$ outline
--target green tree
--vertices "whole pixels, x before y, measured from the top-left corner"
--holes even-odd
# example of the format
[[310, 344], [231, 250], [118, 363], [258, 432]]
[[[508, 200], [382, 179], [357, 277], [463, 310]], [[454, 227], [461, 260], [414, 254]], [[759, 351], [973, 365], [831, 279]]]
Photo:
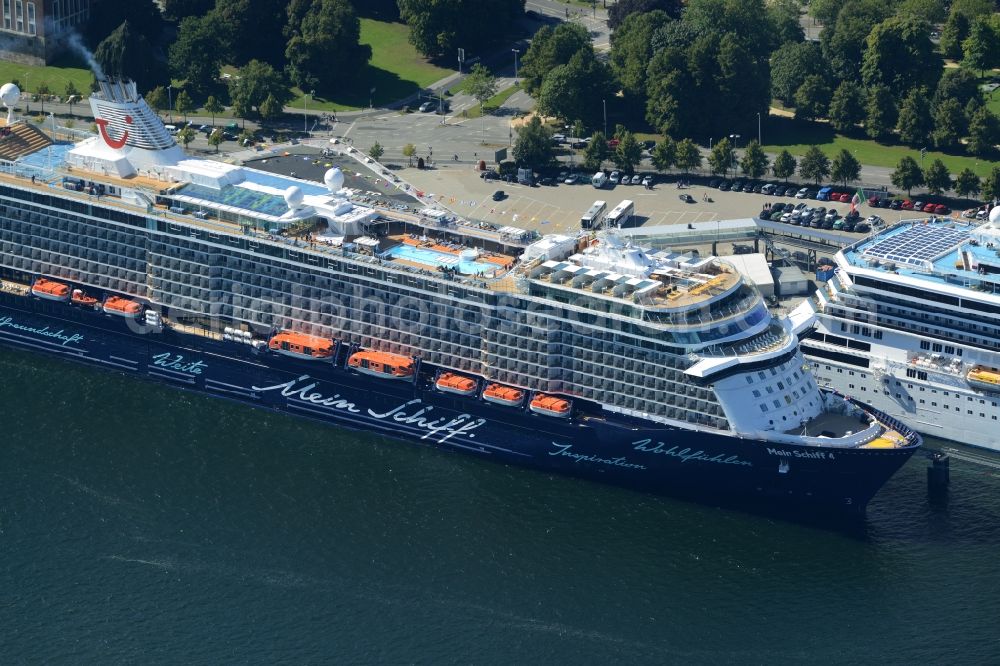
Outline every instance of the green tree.
[[69, 105], [69, 113], [71, 117], [73, 114], [73, 107], [79, 100], [76, 98], [80, 96], [80, 92], [76, 87], [72, 81], [68, 81], [65, 87], [64, 92], [67, 98], [67, 102]]
[[828, 24], [835, 22], [841, 9], [844, 4], [842, 0], [812, 0], [808, 5], [809, 15], [821, 23]]
[[101, 0], [103, 1], [89, 3], [89, 19], [84, 26], [86, 32], [84, 42], [89, 45], [98, 44], [123, 23], [128, 23], [132, 31], [139, 35], [144, 35], [154, 39], [163, 32], [164, 22], [160, 9], [153, 0]]
[[954, 190], [957, 195], [963, 197], [967, 197], [977, 195], [981, 189], [981, 182], [979, 177], [970, 169], [966, 166], [957, 176], [954, 183]]
[[620, 0], [608, 8], [608, 26], [616, 32], [622, 29], [630, 17], [637, 15], [641, 15], [657, 11], [663, 12], [669, 19], [678, 19], [681, 15], [684, 3], [680, 0]]
[[630, 174], [634, 172], [636, 166], [641, 162], [642, 154], [642, 147], [632, 132], [624, 131], [616, 134], [616, 138], [619, 138], [619, 143], [615, 149], [612, 159], [617, 167], [626, 173]]
[[167, 72], [161, 61], [156, 55], [156, 49], [144, 34], [134, 29], [130, 22], [124, 21], [98, 45], [94, 52], [94, 58], [108, 77], [132, 79], [140, 90], [148, 89], [167, 80]]
[[190, 95], [183, 88], [178, 94], [175, 101], [176, 103], [176, 109], [179, 114], [181, 114], [186, 122], [188, 114], [195, 110], [195, 105]]
[[257, 60], [252, 60], [239, 70], [237, 75], [231, 78], [229, 84], [229, 91], [234, 113], [237, 117], [246, 118], [253, 116], [255, 109], [260, 116], [260, 108], [267, 96], [272, 96], [283, 105], [292, 99], [286, 80], [271, 65]]
[[933, 115], [933, 127], [932, 138], [935, 146], [942, 148], [953, 148], [959, 145], [961, 138], [966, 135], [968, 124], [964, 109], [956, 99], [947, 99], [940, 103], [936, 108]]
[[930, 135], [934, 126], [926, 91], [920, 88], [909, 92], [900, 109], [897, 127], [901, 141], [910, 145], [920, 147], [925, 147], [929, 141]]
[[646, 69], [653, 54], [652, 37], [655, 32], [673, 20], [666, 12], [657, 10], [646, 13], [637, 13], [627, 16], [622, 24], [612, 33], [610, 61], [612, 71], [626, 94], [644, 100], [646, 93]]
[[939, 44], [944, 57], [957, 61], [963, 58], [963, 42], [968, 38], [970, 27], [969, 20], [962, 12], [955, 12], [953, 8], [949, 15], [948, 19], [941, 32]]
[[801, 3], [797, 0], [772, 0], [766, 3], [766, 15], [769, 35], [773, 38], [772, 47], [779, 47], [787, 43], [801, 43], [804, 39], [804, 33], [801, 23]]
[[885, 85], [892, 89], [909, 91], [921, 86], [934, 89], [942, 69], [940, 57], [933, 51], [933, 46], [928, 38], [929, 26], [923, 21], [905, 17], [894, 17], [884, 21], [873, 28], [866, 39], [861, 72], [863, 84], [869, 88], [876, 85]]
[[555, 160], [554, 148], [551, 131], [542, 123], [540, 118], [536, 115], [518, 129], [513, 151], [514, 160], [520, 167], [541, 168], [551, 165]]
[[[240, 67], [254, 59], [266, 62], [279, 69], [285, 65], [284, 53], [289, 40], [294, 37], [300, 25], [302, 15], [320, 4], [320, 0], [310, 0], [291, 3], [287, 0], [215, 0], [214, 5], [206, 17], [218, 32], [225, 61], [229, 64]], [[294, 26], [288, 4], [307, 5], [296, 12]]]
[[851, 81], [843, 81], [834, 92], [831, 100], [828, 115], [831, 124], [837, 131], [846, 132], [853, 130], [856, 126], [864, 120], [864, 92], [859, 85]]
[[604, 161], [608, 158], [609, 152], [608, 142], [606, 136], [601, 132], [595, 132], [592, 136], [590, 142], [584, 151], [584, 165], [587, 170], [594, 171], [599, 171]]
[[656, 144], [652, 152], [652, 162], [655, 168], [661, 171], [667, 171], [675, 165], [677, 156], [677, 144], [671, 137], [666, 136], [663, 140]]
[[849, 183], [859, 180], [861, 173], [861, 164], [853, 154], [846, 149], [842, 149], [834, 157], [832, 161], [830, 174], [833, 181], [842, 183], [845, 186]]
[[820, 34], [820, 44], [831, 74], [836, 81], [850, 80], [859, 81], [866, 38], [874, 26], [888, 18], [891, 12], [890, 4], [876, 0], [856, 0], [851, 2], [840, 2], [842, 8], [832, 23], [827, 23]]
[[187, 17], [179, 24], [176, 40], [169, 46], [168, 57], [169, 66], [172, 77], [186, 81], [186, 87], [199, 96], [208, 92], [214, 85], [222, 62], [223, 52], [216, 26], [204, 18]]
[[207, 140], [209, 144], [215, 147], [217, 154], [219, 151], [219, 147], [225, 139], [224, 138], [224, 134], [222, 129], [217, 128], [208, 136]]
[[546, 25], [536, 32], [522, 60], [520, 69], [521, 83], [527, 93], [536, 99], [540, 93], [545, 77], [558, 66], [567, 64], [573, 56], [581, 50], [592, 50], [592, 43], [586, 28], [576, 23], [560, 23], [554, 28]]
[[368, 156], [375, 161], [379, 161], [384, 154], [384, 149], [377, 140], [371, 147], [368, 152]]
[[816, 146], [811, 146], [803, 157], [799, 160], [799, 173], [801, 177], [808, 181], [812, 181], [818, 185], [821, 181], [826, 179], [830, 174], [830, 160], [821, 149]]
[[189, 16], [202, 16], [212, 9], [214, 5], [214, 0], [162, 0], [163, 14], [170, 19], [179, 20]]
[[787, 182], [788, 178], [794, 174], [797, 167], [797, 161], [788, 150], [783, 149], [775, 158], [772, 168], [772, 173], [776, 178], [780, 178]]
[[944, 0], [902, 0], [896, 8], [897, 15], [901, 16], [914, 18], [925, 22], [929, 24], [936, 24], [945, 20], [946, 16]]
[[422, 55], [431, 56], [445, 55], [452, 57], [456, 52], [457, 47], [478, 48], [496, 43], [511, 32], [524, 13], [524, 0], [477, 0], [471, 2], [432, 0], [398, 0], [400, 17], [410, 28], [410, 41]]
[[539, 108], [545, 113], [570, 121], [578, 120], [591, 127], [596, 126], [602, 117], [602, 101], [613, 94], [610, 74], [606, 66], [589, 50], [584, 49], [575, 54], [566, 65], [558, 66], [547, 75], [538, 98]]
[[275, 97], [273, 93], [269, 93], [259, 107], [259, 113], [261, 120], [266, 121], [277, 119], [283, 114], [283, 104]]
[[732, 144], [728, 138], [723, 138], [712, 146], [708, 159], [709, 166], [712, 174], [718, 175], [726, 173], [730, 168], [734, 168], [735, 164], [735, 150]]
[[876, 86], [869, 91], [866, 107], [865, 130], [868, 136], [878, 141], [884, 141], [890, 137], [897, 121], [898, 115], [894, 97], [886, 86]]
[[146, 94], [144, 98], [147, 104], [151, 108], [157, 113], [159, 113], [168, 106], [168, 95], [166, 89], [162, 86], [157, 86]]
[[183, 144], [184, 148], [187, 149], [196, 136], [196, 132], [191, 126], [187, 126], [178, 133], [178, 136]]
[[685, 174], [689, 173], [692, 169], [700, 168], [702, 163], [702, 155], [696, 144], [690, 139], [683, 139], [677, 143], [677, 148], [675, 162], [675, 166]]
[[214, 95], [209, 95], [204, 106], [204, 111], [210, 113], [212, 118], [212, 124], [215, 124], [216, 115], [224, 112], [225, 108], [222, 104], [220, 104]]
[[346, 83], [354, 80], [358, 73], [370, 60], [372, 52], [370, 45], [360, 43], [360, 22], [349, 0], [313, 0], [297, 27], [290, 25], [292, 34], [285, 51], [289, 75], [292, 81], [303, 90], [317, 90], [329, 93]]
[[1000, 125], [996, 116], [987, 107], [982, 107], [973, 114], [969, 123], [968, 149], [972, 154], [982, 157], [988, 157], [994, 152], [994, 148], [1000, 140]]
[[996, 66], [1000, 57], [1000, 38], [990, 19], [986, 17], [975, 19], [971, 26], [968, 37], [962, 43], [963, 53], [962, 66], [979, 72], [982, 77], [986, 70]]
[[826, 113], [830, 106], [832, 93], [824, 78], [817, 75], [812, 75], [806, 78], [795, 94], [794, 99], [796, 107], [795, 112], [795, 118], [809, 120], [821, 117]]
[[480, 109], [481, 123], [483, 134], [483, 143], [485, 143], [485, 117], [484, 106], [485, 102], [497, 93], [497, 81], [495, 76], [482, 63], [477, 63], [473, 67], [466, 79], [467, 91], [480, 103]]
[[744, 175], [754, 179], [760, 178], [767, 173], [769, 165], [768, 158], [759, 143], [755, 139], [748, 144], [740, 161], [740, 167]]
[[403, 156], [407, 157], [408, 161], [408, 166], [412, 166], [412, 159], [416, 154], [416, 148], [413, 143], [408, 143], [403, 147], [402, 152]]
[[931, 164], [924, 172], [924, 179], [928, 192], [934, 195], [938, 195], [950, 189], [952, 185], [951, 176], [945, 164], [939, 159], [935, 159]]
[[913, 188], [924, 184], [924, 175], [919, 165], [912, 157], [904, 156], [897, 164], [896, 170], [891, 174], [891, 182], [897, 187], [906, 190], [908, 198]]
[[807, 77], [814, 76], [825, 77], [829, 68], [824, 58], [819, 44], [814, 41], [796, 42], [785, 43], [773, 53], [771, 60], [771, 80], [772, 94], [786, 105], [793, 105], [795, 94]]
[[932, 102], [932, 108], [939, 106], [943, 101], [954, 100], [964, 107], [974, 100], [981, 101], [982, 97], [978, 79], [974, 73], [967, 69], [959, 68], [949, 68], [944, 72], [935, 91]]
[[995, 200], [1000, 198], [1000, 166], [994, 166], [989, 175], [982, 180], [981, 188], [984, 198], [991, 200]]

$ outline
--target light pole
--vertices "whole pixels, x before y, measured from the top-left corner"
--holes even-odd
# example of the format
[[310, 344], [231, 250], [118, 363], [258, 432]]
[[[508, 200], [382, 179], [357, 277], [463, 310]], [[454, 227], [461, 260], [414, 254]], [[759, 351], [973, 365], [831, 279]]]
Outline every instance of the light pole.
[[515, 48], [511, 49], [514, 54], [514, 85], [516, 86], [518, 83], [518, 58], [519, 50]]
[[731, 148], [732, 151], [731, 164], [734, 170], [734, 179], [736, 176], [736, 162], [735, 164], [736, 156], [736, 149], [738, 146], [738, 140], [742, 136], [738, 134], [732, 134], [728, 136], [732, 141], [733, 144]]
[[604, 133], [606, 139], [607, 137], [607, 124], [606, 103], [606, 99], [602, 99], [603, 113], [604, 129]]
[[172, 118], [172, 86], [168, 84], [167, 88], [168, 94], [168, 114], [169, 120], [171, 124], [173, 123]]

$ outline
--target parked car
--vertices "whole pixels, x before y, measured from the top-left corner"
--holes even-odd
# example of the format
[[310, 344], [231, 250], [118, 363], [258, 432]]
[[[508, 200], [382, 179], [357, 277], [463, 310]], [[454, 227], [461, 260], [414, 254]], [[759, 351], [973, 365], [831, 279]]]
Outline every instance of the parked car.
[[689, 203], [695, 203], [695, 201], [693, 197], [689, 194], [681, 194], [680, 196], [679, 194], [679, 198], [682, 202]]
[[852, 195], [847, 193], [841, 193], [838, 198], [838, 201], [842, 203], [850, 203], [852, 199]]
[[436, 110], [438, 105], [436, 100], [430, 100], [421, 104], [418, 108], [419, 112], [431, 112]]
[[716, 178], [711, 180], [708, 184], [709, 187], [714, 188], [719, 188], [720, 184], [723, 182], [722, 179]]
[[774, 196], [785, 196], [789, 189], [794, 189], [792, 188], [787, 188], [783, 185], [778, 185], [775, 189], [773, 193]]
[[761, 220], [769, 220], [772, 212], [770, 209], [764, 209], [756, 216]]
[[553, 186], [556, 184], [555, 180], [551, 177], [543, 177], [539, 179], [538, 184], [542, 186]]
[[647, 188], [651, 188], [653, 184], [654, 180], [652, 175], [647, 174], [643, 177], [642, 181], [642, 185]]
[[765, 187], [766, 186], [762, 183], [756, 183], [753, 188], [753, 192], [756, 193], [762, 193], [763, 187]]
[[731, 189], [732, 183], [727, 180], [722, 180], [717, 187], [721, 191], [728, 191]]
[[762, 186], [761, 193], [767, 195], [772, 195], [778, 184], [770, 183]]
[[487, 180], [491, 180], [499, 177], [498, 172], [492, 169], [487, 169], [479, 173], [481, 179]]
[[873, 195], [868, 198], [867, 202], [870, 207], [879, 207], [880, 201], [878, 195]]
[[794, 210], [796, 210], [800, 211], [806, 208], [806, 204], [804, 202], [800, 202], [794, 206]]
[[744, 185], [743, 190], [741, 190], [745, 193], [753, 193], [754, 186], [755, 184], [751, 181], [747, 181]]
[[839, 218], [840, 216], [839, 212], [834, 209], [830, 209], [826, 214], [823, 219], [831, 222]]
[[877, 229], [885, 225], [884, 219], [877, 215], [869, 215], [865, 220], [866, 223]]
[[892, 199], [888, 207], [893, 210], [900, 210], [902, 206], [903, 201], [898, 199]]
[[573, 184], [577, 183], [579, 178], [578, 174], [571, 173], [563, 180], [564, 184]]
[[630, 184], [633, 185], [637, 185], [641, 184], [642, 179], [640, 175], [638, 174], [634, 174], [631, 178]]
[[492, 197], [493, 201], [500, 201], [502, 200], [507, 196], [503, 190], [498, 190], [493, 193]]
[[827, 213], [827, 209], [822, 206], [820, 206], [816, 208], [814, 212], [815, 216], [819, 217], [823, 217]]
[[807, 197], [808, 193], [808, 188], [804, 187], [799, 189], [795, 195], [797, 199], [803, 199]]
[[741, 192], [744, 186], [744, 182], [740, 180], [736, 180], [731, 187], [731, 190], [735, 192]]
[[567, 139], [566, 135], [559, 133], [552, 135], [552, 142], [559, 144], [565, 143]]
[[909, 200], [903, 200], [900, 205], [901, 210], [914, 210], [914, 203]]
[[616, 170], [612, 171], [608, 179], [608, 182], [613, 185], [617, 185], [620, 181], [621, 173]]
[[854, 227], [853, 231], [860, 233], [867, 233], [871, 231], [870, 225], [865, 222], [858, 222]]
[[912, 204], [912, 210], [916, 211], [917, 212], [923, 211], [924, 204], [925, 203], [921, 201], [917, 201]]
[[948, 215], [951, 213], [951, 209], [943, 204], [936, 204], [935, 208], [933, 212], [938, 215]]
[[570, 144], [572, 149], [581, 149], [586, 148], [587, 142], [583, 140], [575, 140]]
[[922, 207], [922, 211], [926, 213], [932, 213], [936, 212], [937, 204], [929, 202]]
[[789, 223], [791, 220], [792, 214], [790, 213], [785, 213], [781, 216], [780, 221], [784, 223]]

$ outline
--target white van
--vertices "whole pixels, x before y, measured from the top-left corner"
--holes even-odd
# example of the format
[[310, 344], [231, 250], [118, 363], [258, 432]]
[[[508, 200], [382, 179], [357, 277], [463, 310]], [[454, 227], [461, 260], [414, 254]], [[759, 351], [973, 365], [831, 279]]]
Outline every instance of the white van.
[[608, 181], [607, 175], [602, 171], [598, 171], [592, 178], [592, 184], [594, 187], [599, 189], [603, 187]]
[[176, 125], [169, 124], [165, 124], [164, 126], [167, 131], [171, 134], [177, 134], [179, 130], [178, 129]]

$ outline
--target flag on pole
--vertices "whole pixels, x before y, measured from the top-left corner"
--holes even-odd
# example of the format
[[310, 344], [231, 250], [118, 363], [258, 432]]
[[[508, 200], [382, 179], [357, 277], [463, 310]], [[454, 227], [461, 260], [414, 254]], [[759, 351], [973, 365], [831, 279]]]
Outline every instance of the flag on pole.
[[864, 200], [864, 195], [863, 190], [859, 188], [856, 192], [851, 201], [851, 212], [856, 212], [857, 208]]

